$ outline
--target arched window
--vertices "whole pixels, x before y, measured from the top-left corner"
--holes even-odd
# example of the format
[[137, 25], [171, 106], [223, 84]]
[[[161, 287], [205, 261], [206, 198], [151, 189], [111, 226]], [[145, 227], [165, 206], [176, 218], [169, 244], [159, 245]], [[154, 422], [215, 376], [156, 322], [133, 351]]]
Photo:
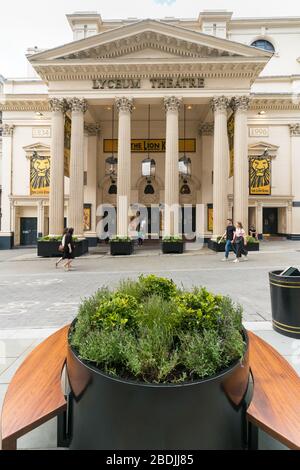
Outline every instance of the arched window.
[[152, 185], [151, 184], [147, 184], [144, 190], [144, 194], [154, 194], [155, 192], [155, 191]]
[[108, 192], [110, 195], [117, 194], [117, 186], [116, 184], [112, 184], [109, 188]]
[[180, 194], [185, 195], [189, 195], [191, 194], [191, 190], [188, 184], [183, 184], [180, 190]]
[[255, 41], [250, 45], [253, 47], [259, 48], [267, 51], [274, 52], [275, 52], [275, 49], [272, 43], [267, 40], [263, 39], [259, 39]]

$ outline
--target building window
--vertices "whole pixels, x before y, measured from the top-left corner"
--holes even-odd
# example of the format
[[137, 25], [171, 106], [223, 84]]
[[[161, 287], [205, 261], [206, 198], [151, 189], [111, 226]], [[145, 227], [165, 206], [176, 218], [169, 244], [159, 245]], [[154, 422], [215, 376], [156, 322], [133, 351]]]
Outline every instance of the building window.
[[275, 52], [275, 49], [272, 43], [268, 41], [263, 39], [260, 39], [255, 41], [250, 45], [253, 47], [259, 48], [267, 51], [274, 52]]
[[117, 194], [117, 186], [116, 184], [112, 184], [109, 189], [108, 192], [110, 195]]
[[144, 190], [144, 194], [148, 195], [150, 194], [154, 194], [155, 192], [155, 191], [152, 185], [151, 184], [147, 184]]

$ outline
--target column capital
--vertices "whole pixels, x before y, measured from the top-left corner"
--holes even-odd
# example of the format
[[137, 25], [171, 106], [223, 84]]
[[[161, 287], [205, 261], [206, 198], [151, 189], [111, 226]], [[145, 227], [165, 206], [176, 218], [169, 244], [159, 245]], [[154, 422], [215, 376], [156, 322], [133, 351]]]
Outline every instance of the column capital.
[[68, 105], [69, 109], [73, 112], [80, 112], [84, 113], [86, 112], [88, 107], [87, 102], [87, 100], [83, 98], [79, 98], [75, 97], [69, 100], [68, 101]]
[[51, 111], [56, 112], [60, 112], [64, 113], [65, 112], [67, 108], [67, 104], [66, 99], [54, 98], [50, 98], [49, 103]]
[[171, 111], [178, 111], [181, 105], [182, 101], [182, 99], [175, 96], [171, 96], [169, 97], [165, 97], [164, 100], [164, 104], [165, 110], [166, 112]]
[[199, 131], [200, 135], [205, 136], [213, 136], [214, 132], [214, 123], [212, 122], [210, 123], [204, 123], [199, 127]]
[[233, 97], [230, 104], [233, 110], [236, 111], [247, 111], [249, 108], [250, 104], [250, 100], [249, 96], [236, 96], [238, 97]]
[[126, 112], [131, 113], [133, 109], [133, 99], [125, 97], [120, 97], [122, 98], [117, 98], [115, 101], [118, 112], [123, 111], [121, 112]]
[[15, 126], [11, 124], [3, 123], [5, 124], [0, 125], [0, 129], [2, 129], [2, 136], [5, 137], [12, 136], [13, 134], [14, 128]]
[[88, 136], [94, 136], [98, 135], [101, 129], [100, 124], [98, 123], [88, 123], [90, 124], [85, 123], [84, 128], [85, 131], [87, 132]]
[[296, 136], [300, 137], [300, 123], [295, 123], [297, 124], [290, 124], [289, 126], [290, 130], [290, 134], [292, 137]]
[[229, 99], [225, 96], [214, 96], [211, 101], [211, 107], [214, 112], [217, 111], [227, 111], [227, 108], [229, 108]]

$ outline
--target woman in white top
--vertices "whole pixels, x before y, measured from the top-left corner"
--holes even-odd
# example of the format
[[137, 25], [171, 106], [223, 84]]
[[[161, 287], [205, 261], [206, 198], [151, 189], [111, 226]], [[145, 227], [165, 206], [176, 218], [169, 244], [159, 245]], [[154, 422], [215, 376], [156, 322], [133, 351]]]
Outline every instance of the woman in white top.
[[247, 261], [248, 257], [247, 258], [248, 253], [245, 247], [247, 244], [247, 240], [245, 231], [241, 222], [237, 222], [236, 225], [236, 230], [234, 233], [234, 237], [232, 243], [235, 244], [236, 259], [232, 262], [238, 263], [241, 256], [242, 255], [244, 255], [244, 260]]

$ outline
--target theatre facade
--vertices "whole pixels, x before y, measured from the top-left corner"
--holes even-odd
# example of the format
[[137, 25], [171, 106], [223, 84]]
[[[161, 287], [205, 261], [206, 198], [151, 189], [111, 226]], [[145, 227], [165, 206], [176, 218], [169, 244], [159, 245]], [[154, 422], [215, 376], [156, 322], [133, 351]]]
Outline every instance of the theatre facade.
[[33, 70], [29, 79], [3, 79], [0, 101], [2, 116], [1, 224], [0, 248], [34, 244], [39, 236], [61, 234], [64, 226], [73, 227], [76, 235], [88, 238], [90, 245], [95, 245], [105, 225], [102, 218], [111, 213], [112, 220], [107, 233], [127, 236], [130, 217], [139, 210], [148, 218], [147, 232], [153, 238], [181, 233], [181, 226], [178, 222], [177, 206], [190, 208], [187, 212], [195, 237], [216, 238], [222, 234], [228, 217], [242, 222], [245, 228], [254, 225], [259, 235], [279, 235], [300, 240], [300, 65], [299, 60], [300, 18], [262, 19], [233, 19], [231, 12], [202, 12], [197, 20], [181, 20], [177, 19], [105, 21], [96, 13], [78, 13], [67, 16], [74, 35], [72, 42], [46, 51], [34, 50], [27, 58]]

